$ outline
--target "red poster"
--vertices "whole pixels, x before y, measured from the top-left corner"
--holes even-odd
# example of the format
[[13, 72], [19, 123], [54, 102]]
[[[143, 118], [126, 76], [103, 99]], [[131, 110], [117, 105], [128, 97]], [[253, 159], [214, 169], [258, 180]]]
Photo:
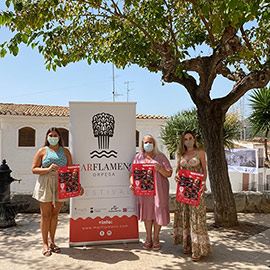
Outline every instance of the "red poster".
[[202, 182], [203, 180], [204, 174], [186, 170], [184, 170], [180, 169], [179, 174], [180, 181], [178, 182], [177, 187], [176, 200], [188, 204], [196, 206], [198, 206], [201, 193]]
[[80, 166], [78, 165], [72, 165], [70, 166], [61, 166], [58, 171], [58, 189], [59, 199], [64, 199], [79, 196], [80, 188], [80, 173], [79, 175], [80, 170]]
[[139, 196], [153, 196], [156, 194], [155, 189], [155, 169], [153, 164], [141, 163], [143, 164], [132, 164], [133, 178], [134, 195]]

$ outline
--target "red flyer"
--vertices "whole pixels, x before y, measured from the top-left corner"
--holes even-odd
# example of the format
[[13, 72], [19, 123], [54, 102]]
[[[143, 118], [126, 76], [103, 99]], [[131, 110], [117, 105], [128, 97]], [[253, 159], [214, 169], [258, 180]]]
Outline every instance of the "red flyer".
[[198, 206], [201, 193], [202, 182], [203, 180], [204, 175], [201, 173], [180, 169], [179, 174], [180, 181], [178, 182], [177, 187], [176, 200], [188, 204], [196, 206]]
[[58, 171], [58, 189], [59, 199], [64, 199], [79, 196], [80, 188], [80, 166], [78, 165], [72, 165], [68, 166], [61, 166]]
[[132, 164], [133, 179], [134, 195], [139, 196], [153, 196], [156, 194], [155, 189], [155, 169], [153, 164], [143, 163], [139, 164]]

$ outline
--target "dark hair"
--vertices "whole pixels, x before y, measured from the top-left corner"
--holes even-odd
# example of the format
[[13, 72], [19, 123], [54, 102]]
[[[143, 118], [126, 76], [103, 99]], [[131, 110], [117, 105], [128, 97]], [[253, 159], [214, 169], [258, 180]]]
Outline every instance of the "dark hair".
[[182, 134], [181, 139], [179, 143], [177, 155], [179, 156], [177, 157], [181, 157], [187, 150], [186, 146], [184, 144], [184, 136], [187, 134], [191, 134], [193, 137], [195, 141], [194, 146], [194, 148], [198, 149], [198, 147], [196, 141], [196, 136], [194, 132], [190, 130], [187, 130]]
[[48, 130], [46, 134], [44, 146], [49, 146], [49, 141], [48, 143], [47, 137], [50, 132], [54, 131], [58, 134], [59, 138], [59, 143], [58, 141], [59, 146], [63, 146], [62, 147], [64, 146], [63, 139], [61, 133], [58, 128], [54, 127], [52, 127], [49, 129]]

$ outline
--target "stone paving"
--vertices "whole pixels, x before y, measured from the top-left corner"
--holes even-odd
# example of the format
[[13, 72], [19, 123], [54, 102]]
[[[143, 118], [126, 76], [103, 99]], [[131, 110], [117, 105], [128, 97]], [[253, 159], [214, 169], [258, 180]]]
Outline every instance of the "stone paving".
[[[172, 242], [172, 223], [162, 229], [160, 237], [162, 247], [160, 251], [142, 250], [142, 244], [145, 234], [143, 223], [140, 223], [140, 243], [121, 244], [113, 245], [70, 248], [68, 243], [69, 227], [69, 214], [60, 214], [56, 240], [57, 244], [62, 248], [62, 253], [53, 255], [47, 258], [41, 254], [41, 234], [39, 226], [40, 214], [18, 214], [16, 220], [18, 226], [15, 227], [0, 229], [0, 270], [35, 270], [46, 269], [61, 270], [65, 269], [74, 270], [110, 269], [133, 270], [154, 269], [159, 270], [190, 269], [226, 269], [230, 270], [241, 269], [256, 269], [261, 270], [266, 269], [270, 270], [270, 228], [262, 232], [249, 237], [241, 237], [225, 230], [210, 230], [209, 233], [212, 245], [213, 253], [209, 256], [204, 258], [199, 262], [193, 262], [189, 255], [184, 255], [181, 246], [175, 246]], [[270, 227], [270, 214], [239, 214], [239, 220], [245, 221], [264, 226]], [[213, 214], [207, 213], [208, 221], [211, 222]], [[173, 214], [171, 218], [173, 221]]]

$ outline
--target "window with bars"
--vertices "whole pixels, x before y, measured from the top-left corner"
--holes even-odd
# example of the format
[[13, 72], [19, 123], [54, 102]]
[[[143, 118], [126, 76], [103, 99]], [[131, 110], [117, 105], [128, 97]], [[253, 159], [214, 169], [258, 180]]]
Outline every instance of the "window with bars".
[[29, 127], [24, 127], [20, 129], [19, 128], [18, 135], [18, 146], [21, 147], [34, 147], [35, 145], [35, 140], [36, 132], [33, 128]]

